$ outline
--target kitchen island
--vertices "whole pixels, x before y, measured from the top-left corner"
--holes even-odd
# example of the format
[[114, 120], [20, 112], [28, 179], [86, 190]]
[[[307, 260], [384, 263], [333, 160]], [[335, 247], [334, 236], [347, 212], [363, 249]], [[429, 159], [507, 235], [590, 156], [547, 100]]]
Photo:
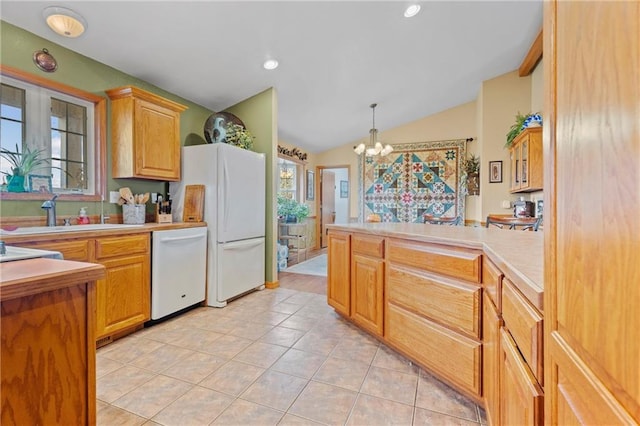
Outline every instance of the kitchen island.
[[540, 424], [543, 418], [542, 320], [543, 304], [543, 234], [539, 232], [403, 223], [366, 223], [329, 226], [327, 298], [330, 305], [340, 314], [471, 398], [486, 405], [491, 424]]
[[1, 339], [1, 351], [0, 366], [2, 406], [0, 424], [96, 424], [95, 379], [95, 332], [96, 310], [95, 282], [105, 276], [104, 266], [89, 263], [39, 258], [0, 263]]

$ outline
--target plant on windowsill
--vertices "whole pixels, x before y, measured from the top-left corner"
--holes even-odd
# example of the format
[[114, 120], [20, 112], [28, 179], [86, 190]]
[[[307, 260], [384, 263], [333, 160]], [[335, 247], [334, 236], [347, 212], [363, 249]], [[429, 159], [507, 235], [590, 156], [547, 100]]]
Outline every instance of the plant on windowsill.
[[285, 197], [281, 195], [277, 195], [277, 213], [279, 218], [287, 222], [300, 222], [309, 215], [309, 209], [308, 205], [304, 203], [300, 203], [295, 200]]
[[6, 148], [0, 148], [0, 156], [10, 164], [11, 173], [3, 171], [1, 172], [7, 176], [7, 190], [10, 192], [25, 192], [25, 177], [32, 171], [48, 166], [50, 160], [40, 157], [45, 150], [31, 150], [26, 146], [21, 154], [18, 149], [17, 143], [15, 152], [7, 150]]

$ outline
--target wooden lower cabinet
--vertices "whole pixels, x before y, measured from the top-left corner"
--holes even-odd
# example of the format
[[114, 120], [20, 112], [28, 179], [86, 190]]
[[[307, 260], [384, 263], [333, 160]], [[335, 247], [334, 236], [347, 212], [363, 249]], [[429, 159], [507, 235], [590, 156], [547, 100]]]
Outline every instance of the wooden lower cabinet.
[[506, 329], [502, 328], [500, 332], [501, 337], [500, 344], [500, 369], [499, 373], [500, 383], [500, 424], [507, 425], [542, 425], [544, 421], [543, 390], [537, 382], [531, 370], [522, 357], [513, 339]]
[[502, 320], [489, 295], [485, 293], [483, 299], [483, 366], [482, 370], [483, 382], [483, 397], [488, 420], [490, 425], [497, 425], [501, 424], [500, 419], [500, 353], [500, 331], [502, 324]]
[[101, 262], [107, 269], [107, 278], [97, 281], [97, 310], [98, 308], [96, 338], [100, 339], [137, 325], [142, 324], [150, 318], [150, 312], [149, 257], [144, 255], [131, 255]]
[[350, 245], [351, 237], [349, 233], [339, 232], [330, 230], [328, 234], [328, 248], [327, 252], [328, 258], [327, 291], [327, 298], [328, 304], [334, 308], [339, 313], [345, 316], [350, 316], [350, 263], [351, 249]]
[[479, 399], [481, 392], [481, 342], [468, 338], [393, 304], [387, 303], [385, 314], [385, 339], [410, 357], [456, 386], [467, 394]]
[[351, 278], [351, 317], [356, 323], [371, 332], [379, 336], [383, 336], [383, 310], [384, 304], [383, 295], [384, 273], [384, 260], [355, 253], [352, 255]]
[[96, 282], [97, 308], [97, 316], [95, 337], [99, 340], [106, 337], [118, 334], [141, 325], [150, 318], [150, 233], [145, 233], [103, 237], [78, 239], [63, 239], [52, 242], [45, 241], [17, 243], [14, 245], [62, 252], [65, 260], [83, 261], [101, 264], [106, 267], [106, 277]]

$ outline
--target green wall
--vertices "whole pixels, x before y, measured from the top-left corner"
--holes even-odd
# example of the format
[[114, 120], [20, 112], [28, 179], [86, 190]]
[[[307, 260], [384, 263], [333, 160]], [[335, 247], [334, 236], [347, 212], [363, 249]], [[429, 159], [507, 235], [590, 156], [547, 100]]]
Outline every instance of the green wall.
[[[181, 114], [181, 144], [205, 143], [203, 132], [204, 123], [212, 111], [163, 90], [144, 81], [124, 73], [3, 21], [0, 21], [0, 64], [13, 67], [42, 77], [87, 91], [107, 98], [105, 90], [126, 85], [133, 85], [180, 103], [189, 108]], [[112, 179], [111, 174], [111, 137], [110, 102], [108, 102], [107, 115], [107, 191], [126, 186], [130, 187], [134, 193], [151, 192], [166, 193], [165, 184], [161, 182], [136, 179]], [[43, 201], [15, 201], [3, 200], [0, 205], [0, 217], [13, 216], [45, 216], [40, 206]], [[86, 202], [58, 201], [57, 206], [58, 216], [77, 215], [80, 207], [87, 206], [89, 215], [100, 215], [101, 202]], [[38, 69], [32, 61], [32, 53], [45, 47], [58, 61], [58, 70], [53, 73], [46, 73]], [[118, 214], [122, 211], [119, 206], [105, 202], [104, 207], [105, 214]], [[147, 203], [148, 212], [152, 212], [152, 205]], [[108, 202], [108, 192], [105, 196]]]
[[276, 256], [277, 220], [275, 204], [275, 190], [276, 186], [275, 175], [277, 156], [277, 96], [275, 91], [272, 87], [225, 110], [241, 118], [247, 129], [254, 135], [254, 151], [266, 154], [266, 181], [265, 185], [266, 201], [265, 224], [266, 222], [266, 251], [265, 256], [266, 274], [265, 278], [267, 282], [273, 282], [277, 280]]

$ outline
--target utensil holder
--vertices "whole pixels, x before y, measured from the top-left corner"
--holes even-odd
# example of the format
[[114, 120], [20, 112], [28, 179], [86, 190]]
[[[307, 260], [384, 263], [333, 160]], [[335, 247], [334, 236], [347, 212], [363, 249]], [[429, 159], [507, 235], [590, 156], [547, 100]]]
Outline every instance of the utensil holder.
[[123, 204], [123, 224], [145, 224], [146, 205], [144, 204]]

